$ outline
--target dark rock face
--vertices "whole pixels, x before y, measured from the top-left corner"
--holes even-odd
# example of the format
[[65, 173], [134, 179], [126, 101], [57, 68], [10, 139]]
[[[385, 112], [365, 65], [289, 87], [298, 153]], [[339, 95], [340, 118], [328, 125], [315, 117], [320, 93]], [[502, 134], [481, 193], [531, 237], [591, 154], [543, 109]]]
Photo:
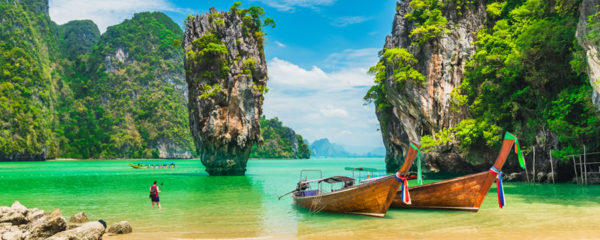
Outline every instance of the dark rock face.
[[186, 52], [185, 60], [186, 80], [188, 84], [189, 112], [190, 127], [194, 138], [196, 148], [207, 171], [211, 175], [244, 175], [246, 168], [246, 164], [252, 145], [260, 140], [260, 127], [259, 118], [262, 112], [263, 95], [268, 77], [264, 53], [262, 48], [263, 44], [262, 33], [248, 24], [239, 11], [219, 12], [211, 7], [210, 12], [188, 20], [184, 36], [183, 46]]
[[[423, 86], [408, 81], [403, 88], [398, 88], [398, 82], [393, 79], [393, 67], [387, 67], [385, 86], [388, 91], [386, 97], [391, 106], [380, 110], [377, 114], [381, 127], [384, 144], [386, 148], [386, 167], [388, 171], [396, 171], [403, 160], [403, 154], [409, 148], [409, 140], [419, 140], [421, 136], [438, 132], [445, 128], [451, 127], [458, 123], [469, 114], [464, 110], [458, 113], [451, 110], [451, 91], [461, 83], [466, 64], [475, 51], [474, 41], [478, 30], [482, 27], [486, 18], [485, 4], [479, 0], [474, 6], [459, 13], [454, 2], [447, 3], [443, 10], [443, 15], [448, 21], [447, 28], [451, 30], [422, 44], [413, 44], [414, 39], [408, 36], [415, 27], [415, 23], [403, 17], [411, 11], [408, 1], [403, 1], [398, 3], [391, 36], [387, 36], [384, 48], [405, 48], [419, 60], [414, 68], [427, 77]], [[431, 154], [426, 157], [428, 162], [438, 165], [448, 165], [447, 161], [452, 161], [439, 154]]]

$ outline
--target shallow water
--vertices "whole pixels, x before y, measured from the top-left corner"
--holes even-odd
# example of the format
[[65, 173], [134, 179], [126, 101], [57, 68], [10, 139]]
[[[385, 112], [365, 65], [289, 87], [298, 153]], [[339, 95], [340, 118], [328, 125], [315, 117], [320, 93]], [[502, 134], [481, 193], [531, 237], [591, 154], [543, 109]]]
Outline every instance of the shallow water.
[[[533, 186], [523, 183], [505, 183], [507, 206], [503, 209], [498, 209], [494, 186], [478, 213], [435, 210], [390, 210], [384, 219], [360, 216], [320, 213], [315, 215], [294, 206], [289, 196], [277, 201], [277, 196], [294, 189], [301, 169], [322, 169], [324, 176], [352, 174], [343, 167], [362, 167], [385, 168], [383, 159], [366, 159], [258, 160], [249, 160], [247, 175], [242, 177], [209, 177], [200, 162], [195, 160], [177, 160], [177, 169], [133, 169], [127, 165], [128, 161], [64, 161], [9, 163], [0, 163], [0, 206], [10, 206], [16, 199], [28, 207], [36, 207], [48, 211], [58, 207], [67, 218], [79, 211], [84, 211], [90, 220], [103, 219], [109, 223], [126, 219], [133, 225], [134, 233], [105, 239], [188, 239], [221, 238], [278, 239], [395, 239], [401, 238], [432, 239], [455, 239], [467, 237], [481, 239], [600, 239], [600, 186], [580, 186], [571, 184], [539, 185]], [[154, 180], [162, 183], [160, 196], [163, 210], [151, 209], [147, 191]], [[411, 181], [409, 185], [417, 184]]]

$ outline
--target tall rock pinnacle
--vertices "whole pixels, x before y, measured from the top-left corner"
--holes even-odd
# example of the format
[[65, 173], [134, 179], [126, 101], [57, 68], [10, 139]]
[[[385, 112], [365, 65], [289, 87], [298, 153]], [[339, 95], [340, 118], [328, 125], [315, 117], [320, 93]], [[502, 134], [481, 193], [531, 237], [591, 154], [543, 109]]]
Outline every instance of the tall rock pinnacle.
[[[190, 125], [196, 148], [207, 171], [211, 175], [244, 175], [248, 158], [253, 144], [261, 140], [259, 119], [262, 113], [263, 95], [266, 91], [267, 75], [267, 68], [263, 48], [263, 40], [262, 23], [260, 17], [264, 15], [264, 9], [257, 7], [251, 7], [247, 9], [238, 9], [239, 5], [234, 5], [229, 12], [220, 12], [212, 7], [208, 13], [187, 18], [183, 43], [185, 58], [186, 79], [189, 91], [189, 113]], [[271, 19], [266, 19], [264, 25], [274, 24]]]

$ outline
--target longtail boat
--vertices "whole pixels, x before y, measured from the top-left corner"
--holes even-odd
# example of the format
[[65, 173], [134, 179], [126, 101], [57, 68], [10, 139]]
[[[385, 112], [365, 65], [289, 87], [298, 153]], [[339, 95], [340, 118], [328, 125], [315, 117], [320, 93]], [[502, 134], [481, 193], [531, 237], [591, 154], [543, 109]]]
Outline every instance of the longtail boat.
[[391, 208], [410, 208], [460, 210], [465, 211], [477, 212], [495, 180], [497, 181], [497, 189], [500, 209], [504, 206], [504, 195], [502, 187], [502, 174], [501, 170], [514, 143], [515, 148], [521, 167], [525, 169], [525, 163], [516, 136], [506, 131], [504, 138], [503, 144], [495, 163], [489, 171], [482, 172], [442, 181], [413, 187], [409, 188], [411, 204], [404, 203], [398, 196], [392, 201]]
[[[377, 217], [384, 217], [392, 201], [396, 195], [396, 191], [400, 185], [406, 186], [407, 177], [402, 174], [407, 171], [417, 155], [417, 151], [420, 144], [415, 144], [414, 149], [412, 148], [407, 152], [404, 165], [396, 174], [373, 178], [369, 178], [359, 182], [359, 184], [355, 184], [355, 179], [343, 176], [337, 176], [310, 180], [302, 179], [302, 171], [301, 174], [301, 179], [298, 183], [296, 189], [291, 192], [294, 203], [309, 210], [314, 213], [322, 211], [335, 213], [356, 214]], [[313, 189], [311, 184], [321, 186], [321, 183], [343, 183], [343, 186], [339, 189], [326, 192], [320, 187]]]
[[134, 163], [136, 164], [129, 163], [130, 166], [135, 169], [147, 169], [166, 168], [175, 168], [176, 166], [176, 164], [172, 162], [170, 163]]

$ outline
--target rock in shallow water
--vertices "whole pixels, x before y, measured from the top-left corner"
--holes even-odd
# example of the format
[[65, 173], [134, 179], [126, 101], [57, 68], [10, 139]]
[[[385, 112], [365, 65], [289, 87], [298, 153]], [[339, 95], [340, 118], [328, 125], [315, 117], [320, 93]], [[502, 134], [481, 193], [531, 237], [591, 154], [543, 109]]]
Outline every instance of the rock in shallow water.
[[190, 126], [197, 150], [201, 155], [201, 159], [209, 175], [244, 175], [248, 158], [252, 145], [260, 140], [260, 127], [259, 118], [262, 113], [263, 94], [266, 92], [267, 70], [263, 47], [264, 43], [260, 25], [243, 11], [235, 10], [227, 12], [219, 12], [212, 7], [209, 13], [197, 16], [187, 21], [183, 44], [186, 53], [185, 58], [186, 80], [188, 84], [189, 112]]

